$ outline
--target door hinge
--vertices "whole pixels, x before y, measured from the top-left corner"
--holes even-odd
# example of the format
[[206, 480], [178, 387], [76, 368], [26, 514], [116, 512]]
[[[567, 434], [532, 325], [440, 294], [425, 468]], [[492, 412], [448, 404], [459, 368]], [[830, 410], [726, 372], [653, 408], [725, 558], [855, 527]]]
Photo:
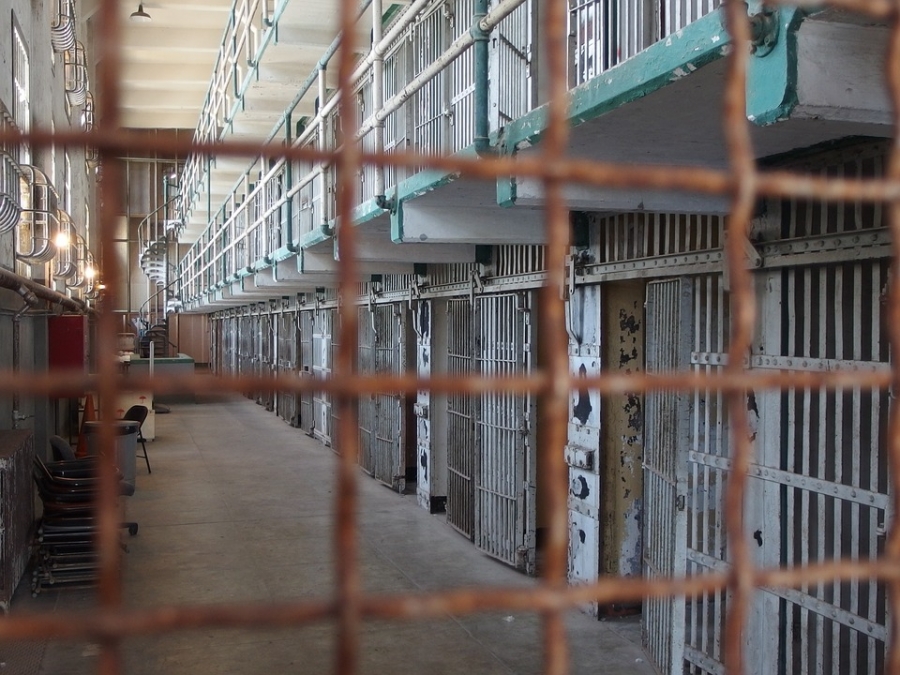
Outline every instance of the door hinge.
[[676, 509], [679, 511], [684, 511], [686, 506], [686, 500], [684, 495], [678, 495], [676, 498]]

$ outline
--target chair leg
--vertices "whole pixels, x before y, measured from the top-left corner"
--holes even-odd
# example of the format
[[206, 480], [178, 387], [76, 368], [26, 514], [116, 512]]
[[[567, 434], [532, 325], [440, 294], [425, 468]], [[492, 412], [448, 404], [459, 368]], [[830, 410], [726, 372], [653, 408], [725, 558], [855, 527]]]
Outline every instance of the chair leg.
[[152, 470], [151, 470], [149, 461], [145, 439], [140, 434], [137, 441], [141, 443], [143, 450], [143, 454], [142, 456], [145, 460], [148, 469], [148, 473], [152, 474]]

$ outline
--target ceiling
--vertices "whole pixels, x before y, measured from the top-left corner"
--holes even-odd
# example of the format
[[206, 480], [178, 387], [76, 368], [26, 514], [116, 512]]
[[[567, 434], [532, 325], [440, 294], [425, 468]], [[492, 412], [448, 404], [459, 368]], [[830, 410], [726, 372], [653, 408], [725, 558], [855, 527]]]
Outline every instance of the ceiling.
[[[138, 0], [118, 0], [121, 35], [121, 125], [127, 128], [196, 130], [210, 86], [213, 71], [234, 7], [267, 3], [271, 11], [280, 10], [276, 29], [271, 30], [263, 52], [256, 45], [236, 62], [243, 72], [237, 80], [243, 84], [243, 101], [231, 110], [222, 135], [246, 141], [264, 142], [282, 121], [284, 111], [296, 95], [301, 84], [315, 71], [319, 60], [338, 32], [340, 0], [290, 0], [284, 6], [274, 0], [144, 0], [142, 9], [151, 16], [151, 21], [134, 22], [130, 15], [138, 10]], [[246, 158], [219, 158], [210, 170], [209, 184], [214, 188], [209, 195], [198, 195], [186, 236], [195, 235], [205, 228], [209, 214], [206, 204], [213, 201], [215, 210], [249, 166]], [[88, 24], [88, 34], [97, 29], [100, 0], [79, 0], [78, 16]], [[371, 10], [365, 10], [357, 24], [356, 46], [367, 49], [371, 23]], [[317, 86], [313, 86], [295, 108], [295, 118], [314, 115]], [[336, 68], [332, 67], [327, 74], [328, 88], [336, 88]], [[408, 0], [385, 0], [384, 12]], [[249, 54], [262, 55], [255, 69], [248, 66]], [[87, 42], [89, 53], [99, 54], [98, 44]], [[261, 45], [265, 33], [260, 27], [254, 39]]]
[[[235, 0], [144, 0], [142, 9], [151, 16], [151, 21], [135, 22], [130, 15], [138, 10], [139, 0], [119, 0], [119, 16], [121, 28], [121, 122], [123, 127], [143, 129], [195, 129], [208, 91], [217, 57]], [[270, 41], [254, 89], [285, 89], [285, 93], [267, 104], [258, 104], [255, 108], [253, 136], [266, 136], [273, 128], [284, 108], [281, 99], [288, 103], [296, 92], [296, 85], [304, 80], [338, 31], [338, 0], [292, 0], [282, 14], [277, 39]], [[89, 30], [96, 28], [100, 0], [85, 0], [78, 5], [79, 19], [88, 22]], [[289, 73], [276, 72], [286, 67]], [[271, 64], [266, 70], [265, 61]]]
[[[232, 5], [233, 0], [144, 0], [143, 9], [152, 19], [148, 22], [134, 22], [129, 16], [138, 9], [138, 0], [119, 0], [119, 15], [122, 28], [121, 44], [122, 76], [122, 126], [132, 128], [195, 129], [209, 85], [213, 67]], [[95, 28], [99, 0], [86, 0], [78, 6], [79, 17]]]

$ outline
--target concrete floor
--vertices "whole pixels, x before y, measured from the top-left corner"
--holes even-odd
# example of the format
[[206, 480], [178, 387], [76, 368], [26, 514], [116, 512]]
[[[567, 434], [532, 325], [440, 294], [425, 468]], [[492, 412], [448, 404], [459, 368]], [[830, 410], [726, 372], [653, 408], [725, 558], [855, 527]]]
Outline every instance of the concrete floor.
[[[140, 521], [140, 534], [128, 540], [129, 551], [124, 557], [124, 599], [130, 607], [234, 601], [260, 602], [328, 596], [333, 578], [331, 530], [336, 458], [331, 451], [244, 397], [224, 397], [197, 404], [177, 404], [156, 419], [157, 440], [148, 445], [153, 474], [138, 461], [137, 492], [128, 502], [128, 518]], [[413, 496], [400, 496], [360, 473], [362, 576], [367, 591], [413, 592], [462, 586], [496, 585], [529, 587], [535, 581], [487, 557], [445, 523], [444, 515], [431, 515], [418, 507]], [[361, 673], [497, 674], [541, 672], [541, 637], [538, 617], [520, 613], [501, 613], [410, 623], [366, 623], [362, 632]], [[200, 630], [129, 640], [125, 644], [126, 672], [134, 675], [328, 673], [333, 669], [334, 626], [317, 624], [289, 630]], [[568, 618], [572, 674], [654, 674], [640, 645], [639, 623], [634, 619], [599, 622], [575, 610]], [[96, 672], [96, 645], [65, 643], [0, 645], [0, 669], [17, 674], [77, 675]], [[12, 612], [89, 609], [94, 600], [90, 590], [50, 591], [32, 599], [27, 576], [13, 601]]]

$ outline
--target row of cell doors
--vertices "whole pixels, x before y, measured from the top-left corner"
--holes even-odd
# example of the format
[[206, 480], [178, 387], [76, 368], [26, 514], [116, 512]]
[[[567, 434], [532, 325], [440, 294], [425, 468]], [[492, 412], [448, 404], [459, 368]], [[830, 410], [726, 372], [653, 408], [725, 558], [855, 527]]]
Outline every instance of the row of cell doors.
[[[213, 371], [219, 374], [230, 374], [259, 377], [272, 375], [276, 368], [276, 356], [281, 345], [275, 343], [277, 316], [262, 313], [240, 315], [210, 323], [210, 355]], [[254, 399], [269, 410], [274, 410], [275, 398], [270, 390], [245, 392], [247, 396]]]
[[[211, 363], [216, 374], [240, 376], [265, 376], [270, 375], [329, 378], [333, 369], [333, 351], [336, 346], [332, 338], [336, 310], [324, 309], [305, 311], [289, 311], [227, 317], [211, 322]], [[287, 422], [315, 436], [328, 445], [332, 445], [333, 427], [331, 397], [325, 393], [306, 391], [301, 393], [277, 391], [249, 392], [245, 394], [275, 412]]]
[[[279, 374], [307, 379], [315, 378], [325, 380], [332, 376], [334, 366], [334, 356], [337, 346], [333, 339], [335, 322], [338, 315], [335, 308], [284, 312], [277, 317], [278, 365]], [[334, 414], [335, 408], [330, 393], [305, 388], [301, 393], [276, 391], [277, 412], [280, 417], [331, 447], [336, 448], [336, 439]]]
[[[753, 453], [745, 512], [745, 532], [755, 564], [761, 567], [799, 566], [836, 559], [868, 560], [882, 553], [888, 513], [887, 423], [891, 397], [886, 391], [850, 387], [833, 390], [801, 388], [746, 393]], [[643, 551], [645, 575], [652, 578], [728, 571], [730, 559], [722, 511], [732, 452], [727, 406], [720, 391], [703, 390], [691, 393], [648, 393], [645, 404], [644, 517]], [[749, 367], [787, 371], [820, 370], [870, 371], [889, 368], [889, 354], [880, 299], [889, 274], [886, 260], [761, 271], [760, 324]], [[748, 673], [788, 675], [818, 673], [864, 674], [884, 672], [888, 611], [884, 586], [872, 579], [863, 578], [837, 583], [809, 583], [794, 589], [760, 589], [754, 596], [743, 640], [754, 656], [747, 661]], [[728, 298], [719, 275], [651, 282], [647, 288], [646, 372], [681, 370], [714, 373], [723, 368], [728, 336]], [[730, 597], [727, 591], [690, 598], [659, 598], [644, 602], [643, 629], [645, 646], [662, 673], [723, 673], [723, 638]]]
[[[528, 396], [494, 392], [478, 395], [452, 394], [421, 405], [423, 393], [414, 398], [387, 391], [359, 397], [359, 463], [362, 469], [389, 487], [402, 491], [434, 470], [445, 476], [447, 521], [488, 554], [520, 569], [533, 570], [536, 522], [533, 402]], [[214, 322], [214, 362], [221, 373], [259, 375], [261, 369], [281, 375], [325, 379], [331, 377], [339, 332], [336, 328], [337, 310], [330, 309], [277, 312], [268, 316], [237, 316]], [[531, 294], [526, 292], [446, 300], [446, 360], [439, 367], [458, 375], [513, 376], [528, 374], [532, 368]], [[394, 375], [417, 370], [432, 355], [430, 313], [411, 312], [407, 302], [358, 307], [360, 375]], [[330, 394], [306, 390], [302, 393], [276, 392], [266, 403], [283, 419], [340, 452], [339, 423]], [[440, 468], [418, 460], [417, 450], [439, 441], [429, 436], [435, 428], [423, 423], [430, 403], [443, 409], [430, 414], [445, 417], [441, 430], [446, 451]]]

